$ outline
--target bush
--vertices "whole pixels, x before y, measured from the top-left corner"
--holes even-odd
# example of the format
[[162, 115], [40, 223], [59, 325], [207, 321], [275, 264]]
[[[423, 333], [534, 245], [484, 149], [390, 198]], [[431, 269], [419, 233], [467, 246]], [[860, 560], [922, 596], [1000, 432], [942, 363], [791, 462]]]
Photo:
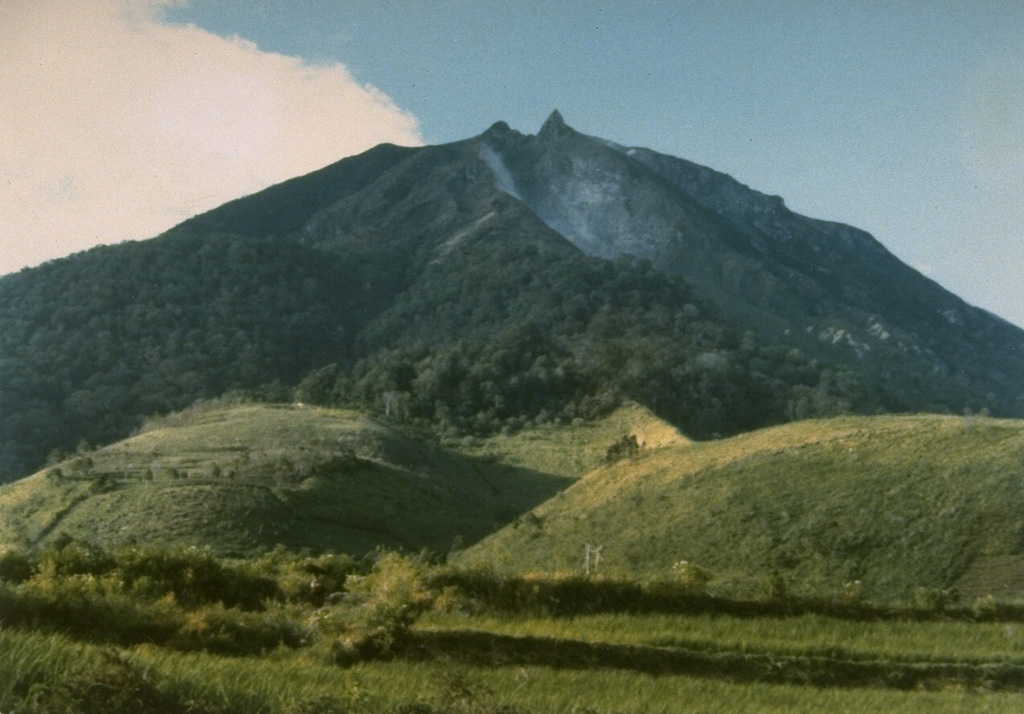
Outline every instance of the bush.
[[34, 574], [36, 567], [35, 562], [22, 552], [14, 549], [0, 550], [0, 581], [16, 584], [27, 580]]
[[179, 604], [191, 606], [220, 602], [227, 607], [238, 607], [249, 610], [261, 609], [265, 600], [277, 596], [280, 592], [277, 585], [272, 579], [258, 575], [245, 565], [228, 566], [207, 550], [194, 548], [179, 548], [170, 550], [150, 549], [128, 549], [117, 552], [117, 564], [123, 587], [137, 596], [154, 599], [172, 592]]
[[394, 553], [386, 553], [378, 559], [370, 573], [364, 576], [351, 575], [346, 583], [350, 594], [348, 606], [339, 612], [331, 614], [317, 621], [318, 628], [339, 631], [332, 649], [333, 658], [340, 663], [349, 663], [363, 659], [383, 657], [391, 655], [406, 642], [410, 628], [418, 616], [432, 604], [434, 595], [425, 583], [426, 565], [412, 558]]
[[998, 611], [998, 607], [999, 603], [993, 595], [989, 594], [984, 596], [976, 598], [972, 606], [972, 613], [975, 619], [979, 621], [986, 621], [995, 619]]
[[914, 591], [912, 604], [915, 609], [931, 613], [940, 613], [951, 607], [954, 601], [954, 596], [951, 590], [946, 589], [919, 587]]
[[356, 563], [350, 555], [327, 553], [316, 556], [297, 556], [285, 550], [283, 546], [279, 546], [260, 557], [251, 564], [252, 573], [276, 581], [279, 595], [292, 602], [307, 602], [310, 598], [310, 583], [314, 577], [321, 581], [325, 594], [344, 592], [346, 579], [356, 571]]
[[230, 610], [219, 603], [204, 606], [188, 614], [184, 623], [168, 644], [172, 647], [184, 650], [200, 650], [221, 654], [243, 655], [263, 653], [279, 646], [298, 647], [307, 643], [307, 632], [295, 622], [295, 618], [277, 614], [273, 612], [259, 613]]
[[676, 562], [672, 567], [672, 570], [677, 582], [681, 585], [688, 591], [703, 593], [707, 585], [714, 577], [712, 572], [706, 568], [691, 562], [684, 560]]
[[764, 596], [768, 601], [777, 602], [781, 602], [790, 598], [790, 588], [784, 576], [776, 570], [765, 576], [763, 583], [763, 592]]
[[45, 629], [59, 631], [96, 641], [129, 644], [147, 641], [163, 641], [177, 629], [180, 615], [169, 601], [138, 603], [119, 591], [110, 578], [100, 579], [90, 574], [54, 578], [41, 573], [19, 586], [0, 589], [0, 623], [14, 625], [30, 623]]
[[107, 574], [116, 567], [116, 561], [111, 555], [102, 549], [92, 544], [69, 540], [57, 546], [43, 551], [39, 555], [39, 570], [54, 576], [91, 575], [97, 576]]

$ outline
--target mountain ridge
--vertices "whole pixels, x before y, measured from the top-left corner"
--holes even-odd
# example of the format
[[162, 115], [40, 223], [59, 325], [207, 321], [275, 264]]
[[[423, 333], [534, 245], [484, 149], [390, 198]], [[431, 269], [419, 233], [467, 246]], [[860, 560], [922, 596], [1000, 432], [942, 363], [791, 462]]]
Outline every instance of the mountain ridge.
[[99, 248], [0, 279], [0, 481], [16, 478], [39, 466], [52, 448], [70, 450], [80, 439], [104, 443], [123, 437], [145, 417], [235, 390], [287, 402], [297, 390], [325, 403], [359, 405], [465, 433], [518, 429], [528, 422], [593, 417], [623, 398], [641, 401], [693, 436], [705, 438], [803, 417], [843, 412], [989, 410], [996, 415], [1024, 416], [1024, 332], [967, 304], [903, 264], [863, 230], [793, 214], [781, 199], [751, 190], [723, 173], [645, 149], [629, 148], [575, 131], [556, 110], [536, 135], [524, 135], [499, 121], [478, 136], [444, 145], [408, 148], [384, 145], [196, 216], [150, 241]]

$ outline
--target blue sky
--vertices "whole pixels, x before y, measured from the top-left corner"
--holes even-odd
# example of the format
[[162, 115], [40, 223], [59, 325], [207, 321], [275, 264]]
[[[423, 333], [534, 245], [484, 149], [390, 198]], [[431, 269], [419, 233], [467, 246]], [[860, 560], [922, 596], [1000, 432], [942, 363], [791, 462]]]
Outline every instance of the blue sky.
[[[240, 96], [264, 73], [293, 89], [273, 105], [304, 107], [322, 119], [287, 133], [299, 113], [284, 108], [267, 127], [243, 122], [233, 136], [231, 109], [209, 113], [220, 133], [217, 145], [180, 142], [188, 160], [163, 162], [200, 168], [199, 154], [208, 149], [218, 159], [203, 194], [161, 209], [167, 222], [210, 205], [333, 161], [377, 141], [442, 143], [481, 133], [497, 119], [532, 134], [555, 107], [579, 131], [680, 156], [718, 169], [763, 192], [781, 195], [799, 213], [852, 224], [869, 231], [900, 258], [976, 305], [1024, 326], [1024, 74], [1024, 4], [1015, 0], [963, 2], [768, 2], [515, 0], [295, 1], [191, 0], [185, 4], [136, 3], [131, 42], [148, 33], [163, 47], [179, 42], [190, 49], [169, 59], [153, 50], [153, 73], [143, 94], [166, 82], [165, 69], [205, 56], [249, 78], [231, 85]], [[0, 0], [0, 67], [6, 36], [38, 34], [28, 0]], [[83, 167], [48, 178], [48, 195], [74, 196], [88, 176]], [[147, 236], [104, 233], [100, 216], [90, 232], [95, 243]], [[204, 112], [182, 119], [193, 135], [202, 131]], [[263, 144], [278, 146], [277, 159], [249, 156]], [[121, 7], [119, 0], [93, 0], [94, 13]], [[149, 50], [139, 47], [136, 68], [145, 66]], [[129, 227], [149, 226], [136, 217]]]

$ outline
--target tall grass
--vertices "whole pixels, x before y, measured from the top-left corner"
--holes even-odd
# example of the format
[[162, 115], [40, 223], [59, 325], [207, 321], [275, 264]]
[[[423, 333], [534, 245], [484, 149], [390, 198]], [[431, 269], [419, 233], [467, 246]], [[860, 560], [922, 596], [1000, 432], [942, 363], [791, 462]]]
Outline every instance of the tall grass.
[[[599, 612], [569, 616], [540, 615], [537, 609], [489, 608], [452, 584], [453, 572], [407, 556], [383, 553], [369, 569], [358, 570], [351, 559], [335, 556], [299, 556], [279, 550], [249, 562], [221, 560], [201, 551], [102, 551], [69, 544], [62, 549], [6, 560], [7, 582], [0, 582], [0, 710], [6, 714], [236, 714], [550, 714], [622, 714], [630, 712], [972, 711], [1020, 711], [1024, 697], [988, 691], [1024, 687], [1024, 625], [1016, 622], [853, 620], [806, 612], [799, 615]], [[495, 601], [527, 606], [556, 592], [584, 613], [587, 599], [618, 585], [578, 578], [548, 583], [527, 579], [482, 579], [477, 572], [474, 587], [492, 586]], [[344, 594], [319, 608], [299, 587], [309, 573], [346, 587]], [[270, 587], [262, 604], [238, 596], [237, 582]], [[915, 686], [945, 691], [901, 693], [898, 688]], [[653, 589], [658, 598], [686, 590]], [[178, 597], [182, 585], [192, 588], [189, 597]]]
[[[928, 714], [951, 712], [1019, 713], [1024, 697], [1007, 694], [969, 694], [961, 691], [905, 692], [882, 690], [819, 689], [785, 685], [738, 684], [684, 676], [658, 676], [614, 670], [561, 670], [543, 667], [481, 667], [440, 663], [381, 662], [360, 664], [344, 671], [298, 657], [282, 661], [224, 660], [202, 655], [167, 655], [151, 660], [147, 654], [135, 654], [178, 682], [181, 696], [225, 697], [245, 711], [283, 713], [303, 702], [331, 699], [346, 707], [337, 711], [387, 713], [401, 711], [400, 706], [419, 703], [435, 713], [492, 714], [504, 710], [526, 714], [734, 714], [822, 712]], [[459, 699], [459, 689], [469, 695]]]
[[[615, 670], [563, 670], [541, 667], [481, 667], [440, 663], [381, 662], [360, 664], [344, 670], [294, 652], [276, 652], [261, 658], [226, 658], [204, 653], [174, 653], [148, 645], [121, 651], [125, 661], [150, 678], [168, 701], [200, 704], [208, 711], [284, 714], [313, 710], [317, 703], [351, 714], [393, 714], [416, 702], [423, 706], [419, 711], [479, 713], [500, 711], [499, 707], [524, 714], [784, 714], [819, 712], [930, 714], [941, 712], [1016, 714], [1024, 704], [1020, 695], [994, 693], [981, 695], [959, 691], [910, 692], [863, 689], [822, 689], [785, 685], [740, 684], [683, 676], [658, 676]], [[17, 711], [19, 697], [11, 694], [24, 679], [64, 676], [82, 662], [100, 659], [99, 648], [71, 643], [66, 638], [0, 630], [0, 704], [5, 712]], [[469, 696], [458, 701], [459, 690]]]
[[3, 711], [9, 709], [15, 700], [24, 697], [33, 684], [69, 671], [89, 657], [94, 656], [92, 648], [74, 642], [64, 635], [35, 633], [0, 629], [0, 707], [7, 707]]

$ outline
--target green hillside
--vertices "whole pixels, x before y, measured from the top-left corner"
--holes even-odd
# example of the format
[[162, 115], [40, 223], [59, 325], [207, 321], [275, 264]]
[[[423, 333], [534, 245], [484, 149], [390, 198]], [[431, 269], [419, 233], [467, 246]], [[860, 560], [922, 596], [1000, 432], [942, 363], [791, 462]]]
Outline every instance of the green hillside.
[[603, 546], [599, 573], [632, 576], [672, 576], [674, 563], [684, 560], [710, 570], [715, 576], [709, 587], [728, 593], [770, 589], [906, 600], [952, 590], [967, 598], [988, 594], [1019, 598], [1024, 590], [1024, 422], [971, 417], [885, 416], [809, 421], [758, 431], [721, 441], [640, 449], [639, 456], [601, 467], [538, 508], [460, 555], [460, 563], [520, 572], [581, 570], [585, 545]]
[[693, 443], [671, 425], [636, 403], [626, 403], [601, 419], [593, 421], [578, 420], [570, 425], [545, 424], [509, 434], [498, 435], [484, 439], [466, 439], [460, 446], [461, 451], [474, 456], [542, 472], [576, 478], [581, 477], [607, 462], [609, 448], [625, 437], [634, 437], [638, 444], [649, 448]]
[[989, 594], [1012, 599], [1024, 594], [1024, 422], [973, 417], [925, 416], [848, 417], [796, 423], [711, 442], [692, 442], [640, 405], [626, 404], [600, 421], [542, 425], [488, 438], [463, 437], [446, 441], [353, 411], [305, 406], [227, 405], [214, 403], [150, 421], [138, 435], [99, 450], [85, 452], [0, 489], [0, 544], [30, 547], [59, 543], [69, 537], [103, 546], [166, 544], [209, 546], [219, 553], [249, 553], [282, 544], [292, 549], [331, 550], [359, 555], [379, 546], [446, 553], [455, 546], [457, 563], [512, 573], [581, 571], [585, 545], [603, 546], [598, 574], [630, 578], [673, 577], [675, 564], [683, 560], [712, 572], [711, 591], [743, 595], [782, 591], [908, 601], [952, 591], [968, 599]]
[[688, 443], [681, 434], [637, 404], [626, 405], [597, 421], [535, 427], [486, 440], [466, 437], [443, 445], [428, 433], [404, 429], [354, 411], [305, 406], [229, 405], [213, 402], [149, 421], [139, 434], [107, 447], [70, 457], [32, 476], [0, 488], [0, 543], [28, 547], [47, 545], [69, 537], [107, 547], [129, 544], [208, 545], [221, 553], [243, 553], [283, 544], [293, 549], [332, 550], [358, 555], [379, 546], [446, 553], [455, 543], [471, 544], [522, 514], [604, 462], [608, 447], [630, 433], [646, 444]]
[[68, 459], [30, 477], [0, 488], [0, 542], [26, 546], [46, 544], [68, 536], [102, 545], [172, 543], [208, 545], [221, 552], [247, 552], [281, 543], [293, 549], [334, 550], [358, 555], [379, 545], [446, 552], [457, 538], [470, 544], [566, 486], [568, 479], [529, 468], [459, 454], [428, 439], [398, 430], [356, 412], [299, 406], [242, 405], [191, 409], [151, 423], [142, 433], [108, 447]]

